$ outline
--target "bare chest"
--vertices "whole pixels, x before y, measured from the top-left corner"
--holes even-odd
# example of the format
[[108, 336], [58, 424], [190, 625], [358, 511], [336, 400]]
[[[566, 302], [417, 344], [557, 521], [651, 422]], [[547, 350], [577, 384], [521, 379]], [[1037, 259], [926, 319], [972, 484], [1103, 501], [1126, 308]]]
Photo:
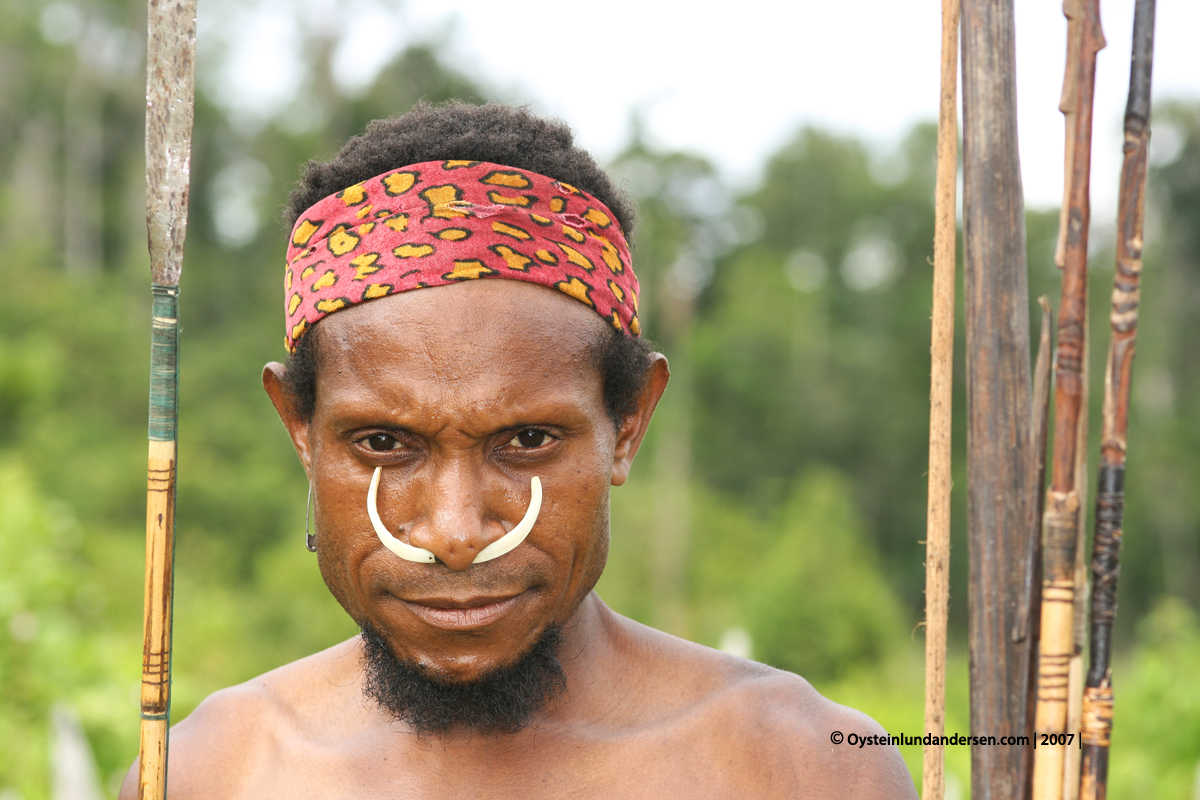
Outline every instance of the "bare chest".
[[421, 741], [400, 733], [390, 742], [361, 742], [331, 746], [283, 746], [273, 758], [260, 764], [237, 790], [236, 797], [338, 800], [385, 799], [458, 800], [477, 798], [491, 800], [592, 799], [683, 797], [692, 800], [710, 798], [791, 797], [792, 775], [764, 775], [760, 765], [749, 762], [737, 747], [722, 748], [718, 742], [667, 730], [603, 739], [588, 739], [537, 731], [510, 749], [447, 748], [436, 739]]

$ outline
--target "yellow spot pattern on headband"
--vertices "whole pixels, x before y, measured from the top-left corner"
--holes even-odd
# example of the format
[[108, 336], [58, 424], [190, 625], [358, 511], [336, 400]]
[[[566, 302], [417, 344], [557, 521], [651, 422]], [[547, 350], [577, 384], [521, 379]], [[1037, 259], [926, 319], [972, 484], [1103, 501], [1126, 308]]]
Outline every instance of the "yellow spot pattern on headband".
[[355, 268], [355, 274], [352, 280], [361, 281], [365, 279], [365, 277], [378, 271], [381, 267], [376, 263], [379, 258], [379, 253], [366, 253], [356, 257], [350, 262]]
[[319, 230], [320, 224], [304, 219], [297, 227], [293, 236], [293, 244], [298, 247], [306, 245], [316, 231]]
[[521, 271], [526, 271], [533, 260], [505, 245], [496, 245], [492, 249], [503, 258], [510, 269]]
[[594, 303], [590, 297], [591, 287], [579, 279], [572, 276], [566, 280], [558, 282], [555, 287], [566, 294], [594, 308]]
[[462, 280], [477, 279], [484, 276], [500, 274], [495, 270], [491, 269], [478, 260], [456, 260], [454, 269], [442, 276], [444, 280]]
[[409, 172], [401, 172], [391, 174], [385, 177], [382, 182], [385, 188], [386, 193], [390, 196], [397, 196], [406, 192], [412, 188], [416, 181], [416, 174]]
[[405, 244], [393, 249], [393, 254], [400, 258], [421, 258], [432, 254], [436, 251], [432, 245], [419, 245]]
[[347, 231], [344, 226], [340, 226], [328, 237], [328, 245], [331, 252], [336, 256], [344, 255], [354, 250], [360, 241], [360, 237]]

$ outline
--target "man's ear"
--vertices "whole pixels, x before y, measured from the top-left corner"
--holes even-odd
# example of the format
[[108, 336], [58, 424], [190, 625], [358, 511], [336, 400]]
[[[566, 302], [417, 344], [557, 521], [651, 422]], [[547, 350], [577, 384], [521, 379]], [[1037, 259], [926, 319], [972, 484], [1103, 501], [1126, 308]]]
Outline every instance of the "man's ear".
[[618, 432], [614, 453], [611, 483], [615, 486], [621, 486], [627, 480], [633, 461], [643, 439], [655, 409], [668, 383], [670, 374], [667, 358], [658, 352], [650, 355], [652, 361], [645, 385], [638, 397], [636, 411], [624, 419]]
[[311, 453], [309, 445], [309, 420], [303, 419], [296, 413], [294, 400], [284, 382], [286, 367], [278, 362], [270, 362], [263, 368], [262, 379], [263, 385], [288, 433], [305, 470], [311, 481]]

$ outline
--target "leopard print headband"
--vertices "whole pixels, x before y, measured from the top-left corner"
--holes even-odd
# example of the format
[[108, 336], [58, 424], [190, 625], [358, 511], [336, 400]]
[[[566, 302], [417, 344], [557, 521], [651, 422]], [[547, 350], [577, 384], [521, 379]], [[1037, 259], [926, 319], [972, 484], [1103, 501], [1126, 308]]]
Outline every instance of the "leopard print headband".
[[531, 282], [557, 289], [592, 308], [619, 331], [639, 337], [638, 282], [632, 268], [628, 246], [614, 214], [595, 197], [570, 185], [533, 172], [486, 162], [453, 160], [420, 163], [395, 169], [343, 190], [316, 203], [301, 215], [291, 233], [285, 275], [286, 347], [290, 353], [308, 329], [326, 315], [369, 300], [416, 289], [484, 278], [505, 278]]

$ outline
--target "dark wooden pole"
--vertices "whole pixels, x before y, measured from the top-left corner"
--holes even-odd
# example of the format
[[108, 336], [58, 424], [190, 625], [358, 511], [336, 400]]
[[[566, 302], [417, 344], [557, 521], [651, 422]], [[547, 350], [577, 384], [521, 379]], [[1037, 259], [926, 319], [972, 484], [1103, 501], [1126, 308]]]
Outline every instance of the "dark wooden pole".
[[[965, 284], [967, 367], [968, 527], [971, 733], [981, 735], [1029, 735], [1031, 731], [1027, 702], [1031, 652], [1031, 638], [1015, 636], [1020, 608], [1028, 609], [1028, 533], [1035, 524], [1036, 462], [1031, 433], [1032, 396], [1023, 196], [1017, 142], [1013, 0], [963, 0], [962, 10]], [[972, 748], [972, 797], [976, 800], [1010, 800], [1027, 796], [1030, 748], [981, 746]]]

